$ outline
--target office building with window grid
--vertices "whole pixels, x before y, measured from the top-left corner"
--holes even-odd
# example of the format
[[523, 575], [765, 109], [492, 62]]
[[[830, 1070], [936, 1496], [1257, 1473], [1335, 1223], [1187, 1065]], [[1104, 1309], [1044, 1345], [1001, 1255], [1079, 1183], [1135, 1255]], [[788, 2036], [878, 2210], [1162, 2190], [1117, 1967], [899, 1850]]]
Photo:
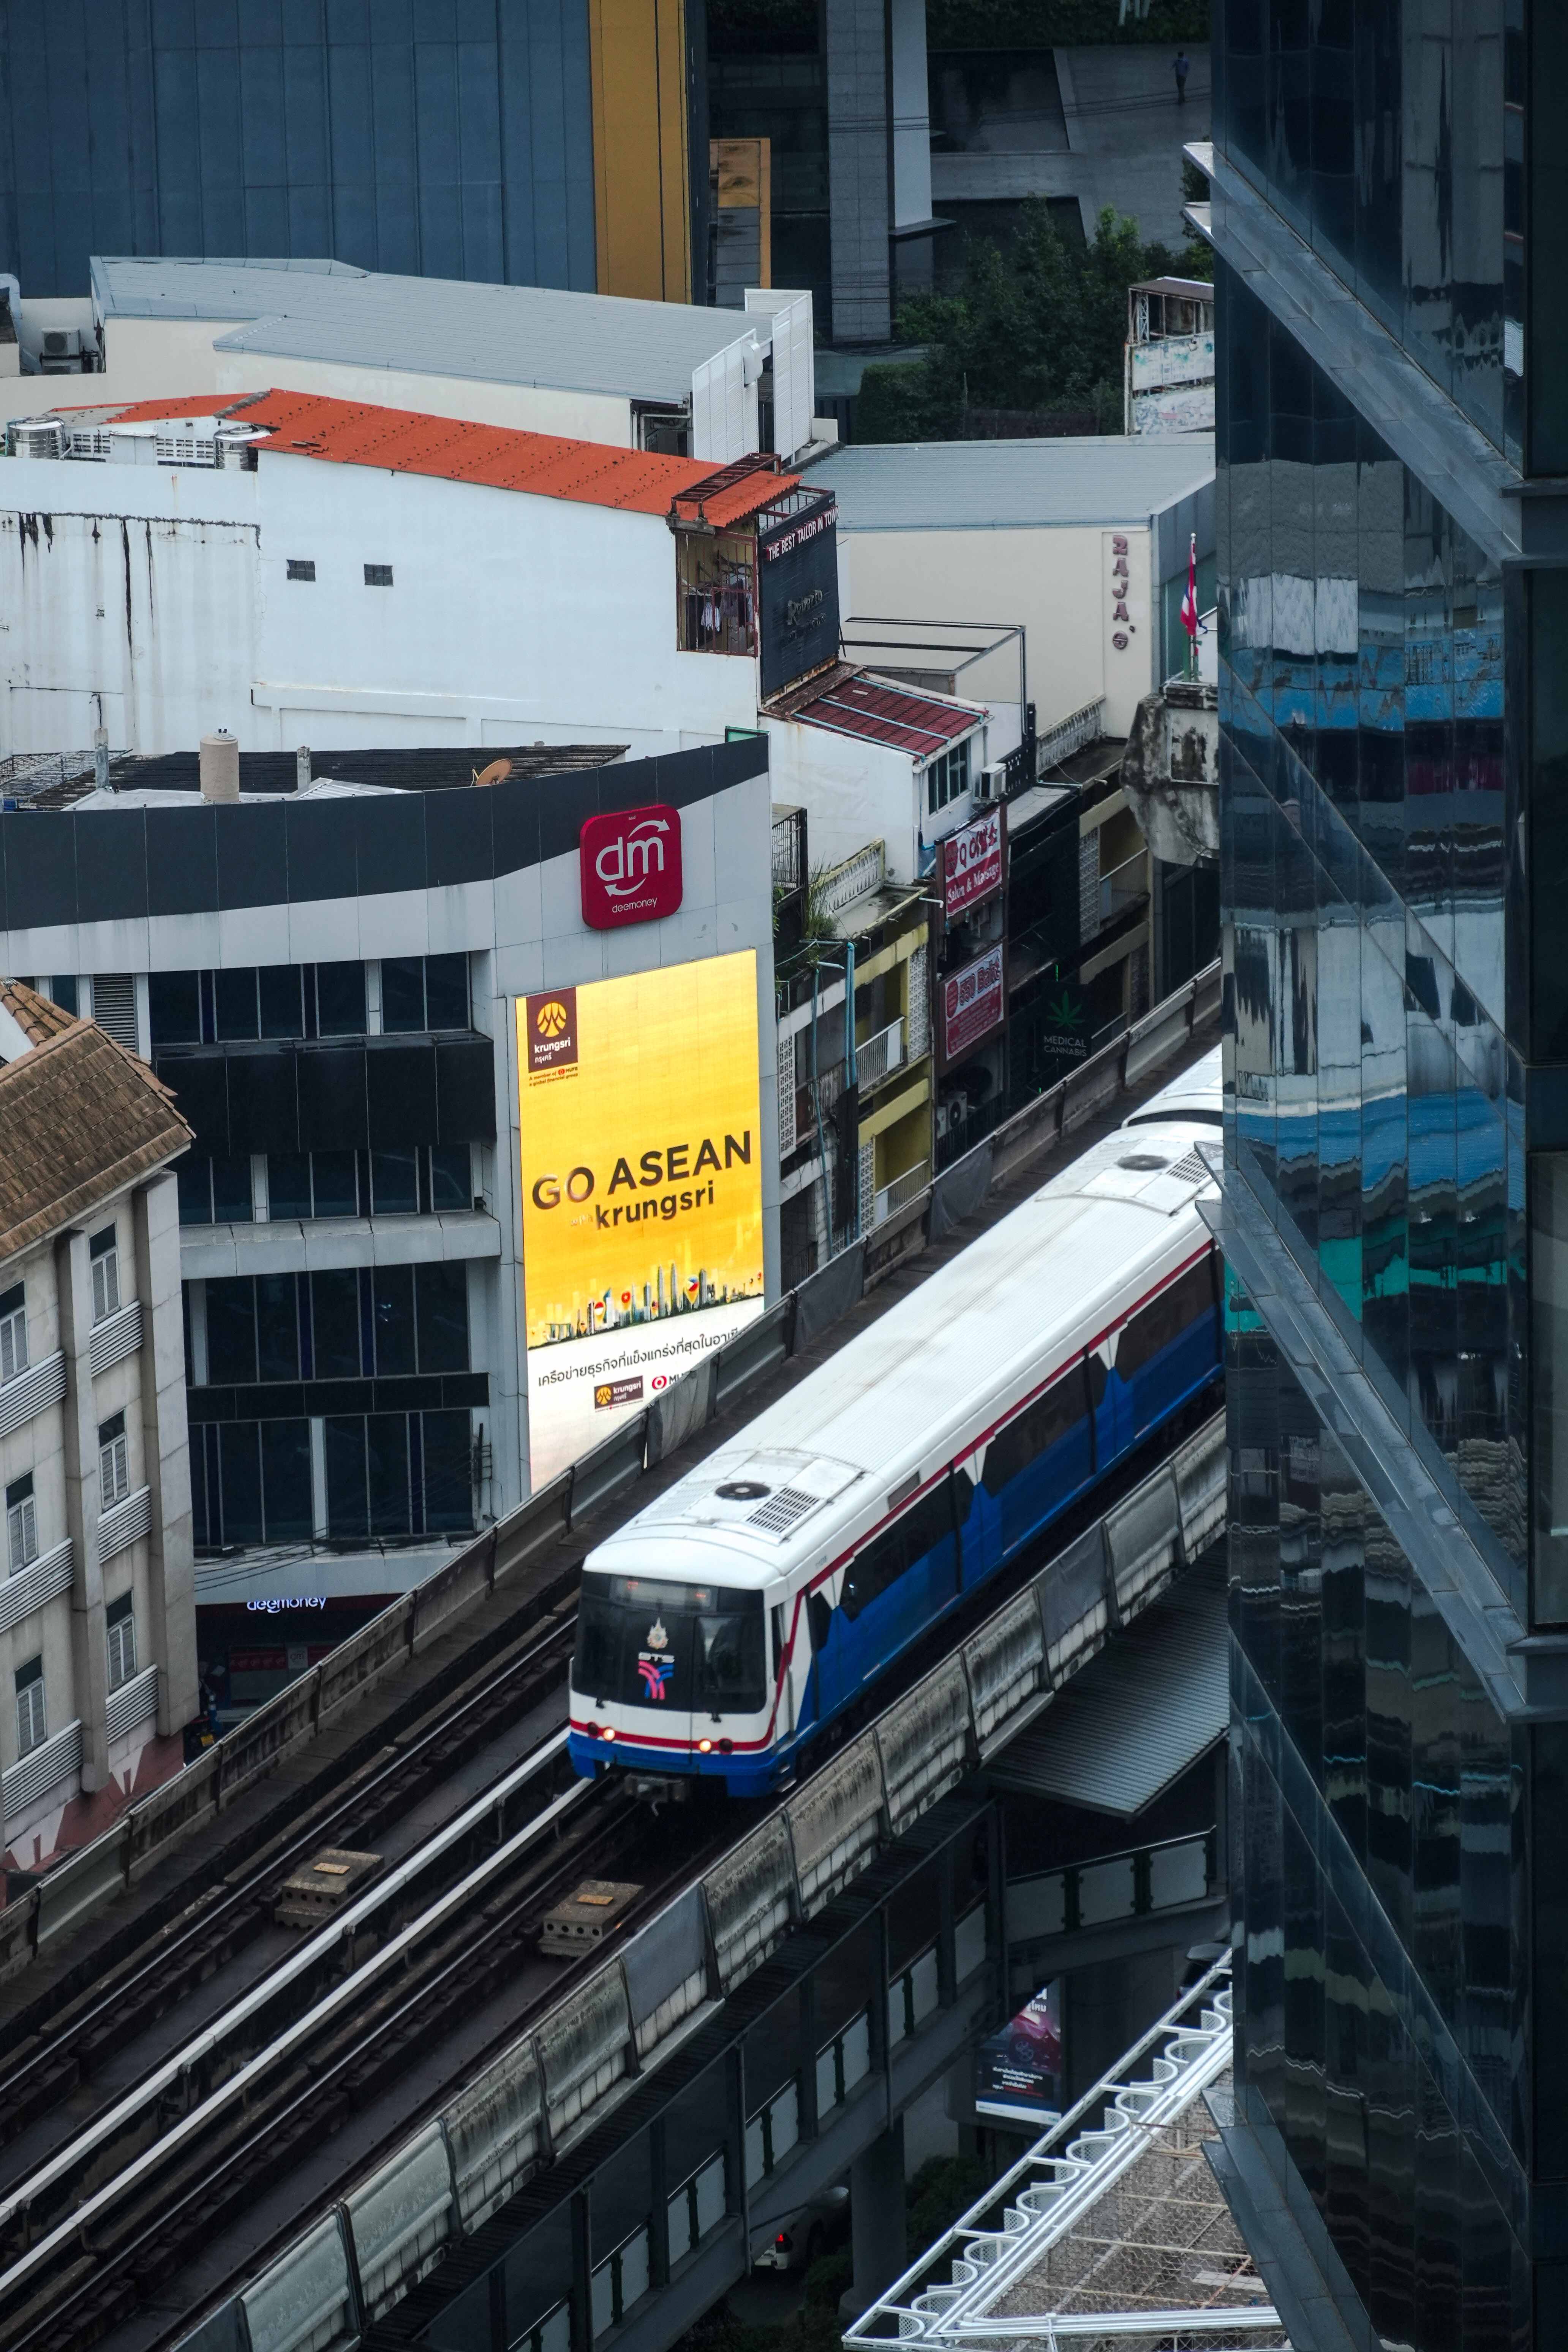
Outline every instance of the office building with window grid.
[[[529, 992], [753, 949], [763, 1040], [761, 1150], [769, 1295], [777, 1285], [777, 1153], [766, 741], [752, 738], [648, 761], [622, 761], [614, 746], [317, 754], [331, 772], [299, 788], [295, 755], [238, 754], [239, 800], [203, 799], [195, 759], [111, 762], [110, 784], [69, 805], [0, 814], [6, 913], [0, 958], [150, 1062], [195, 1131], [176, 1180], [200, 1654], [220, 1716], [251, 1706], [527, 1494], [528, 1438], [514, 1005]], [[685, 895], [675, 912], [618, 930], [591, 929], [581, 913], [580, 834], [587, 818], [655, 803], [679, 813]], [[672, 1103], [695, 1040], [649, 1038], [648, 1050], [668, 1059]], [[105, 1480], [117, 1475], [109, 1433], [101, 1434]], [[511, 772], [479, 787], [476, 765]]]
[[176, 1169], [192, 1131], [150, 1069], [97, 1027], [24, 985], [0, 982], [0, 1850], [7, 1867], [28, 1869], [99, 1832], [122, 1806], [178, 1769], [198, 1690], [183, 1353]]
[[1550, 2347], [1568, 2339], [1568, 2046], [1561, 2029], [1568, 1792], [1568, 1293], [1563, 1272], [1568, 1125], [1568, 966], [1562, 952], [1568, 619], [1568, 383], [1563, 368], [1564, 14], [1536, 0], [1288, 10], [1230, 0], [1216, 15], [1211, 230], [1218, 258], [1216, 442], [1226, 1079], [1221, 1234], [1229, 1267], [1227, 1403], [1232, 1454], [1232, 1821], [1239, 1827], [1236, 2106], [1224, 2137], [1234, 2203], [1293, 2346]]

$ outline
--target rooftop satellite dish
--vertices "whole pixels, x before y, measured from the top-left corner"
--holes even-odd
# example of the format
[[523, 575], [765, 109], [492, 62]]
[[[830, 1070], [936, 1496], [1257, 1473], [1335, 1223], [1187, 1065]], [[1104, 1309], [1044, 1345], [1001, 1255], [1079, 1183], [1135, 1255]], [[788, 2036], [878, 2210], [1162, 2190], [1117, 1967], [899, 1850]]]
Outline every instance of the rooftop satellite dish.
[[486, 766], [483, 770], [475, 772], [472, 780], [475, 786], [493, 786], [508, 779], [512, 772], [512, 762], [506, 759], [499, 759]]

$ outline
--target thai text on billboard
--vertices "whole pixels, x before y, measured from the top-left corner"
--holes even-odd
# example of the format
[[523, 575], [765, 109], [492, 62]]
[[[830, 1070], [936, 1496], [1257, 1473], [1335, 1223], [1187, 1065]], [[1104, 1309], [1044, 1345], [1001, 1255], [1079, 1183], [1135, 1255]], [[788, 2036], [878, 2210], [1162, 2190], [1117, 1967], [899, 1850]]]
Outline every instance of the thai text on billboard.
[[965, 966], [942, 979], [942, 1048], [945, 1060], [951, 1063], [1001, 1024], [1004, 1016], [1004, 951], [1000, 942]]
[[593, 1446], [763, 1310], [764, 1297], [755, 953], [750, 950], [518, 999], [519, 1110], [531, 1484], [536, 1488]]
[[1003, 886], [1003, 810], [999, 805], [942, 841], [944, 912], [950, 919], [995, 895]]

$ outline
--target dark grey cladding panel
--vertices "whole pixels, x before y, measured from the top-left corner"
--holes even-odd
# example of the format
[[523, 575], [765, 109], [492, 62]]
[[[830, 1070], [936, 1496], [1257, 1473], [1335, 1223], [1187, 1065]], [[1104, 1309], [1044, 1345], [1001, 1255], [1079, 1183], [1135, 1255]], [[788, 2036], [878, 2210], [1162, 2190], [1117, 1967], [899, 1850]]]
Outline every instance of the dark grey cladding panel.
[[488, 1038], [439, 1039], [436, 1045], [438, 1104], [438, 1142], [494, 1141], [496, 1134], [494, 1048]]
[[296, 1076], [299, 1050], [289, 1043], [229, 1048], [229, 1148], [233, 1152], [293, 1151], [300, 1148]]
[[396, 1148], [436, 1142], [438, 1139], [436, 1046], [430, 1040], [386, 1041], [373, 1040], [366, 1051], [369, 1138], [371, 1148]]
[[242, 804], [223, 810], [216, 830], [219, 908], [242, 908], [286, 903], [289, 894], [289, 866], [286, 839], [286, 803]]
[[142, 812], [84, 811], [74, 818], [77, 898], [101, 908], [100, 919], [138, 919], [149, 912], [146, 829]]
[[47, 814], [16, 814], [1, 819], [7, 834], [5, 880], [7, 926], [12, 929], [68, 923], [76, 919], [77, 894], [74, 823], [56, 825]]
[[[211, 911], [218, 906], [216, 808], [199, 804], [190, 809], [149, 808], [145, 814], [148, 898], [147, 911], [152, 916], [174, 916]], [[0, 827], [45, 819], [0, 819]], [[83, 900], [83, 919], [95, 919], [90, 900]], [[51, 821], [74, 827], [78, 820], [64, 814]]]
[[509, 781], [494, 787], [255, 803], [107, 811], [19, 811], [0, 814], [0, 904], [7, 930], [351, 898], [490, 879], [576, 850], [582, 823], [592, 814], [660, 802], [691, 806], [768, 769], [768, 740], [759, 736], [604, 768]]
[[412, 793], [358, 798], [351, 803], [354, 812], [357, 851], [357, 885], [359, 895], [368, 896], [424, 886], [426, 879], [426, 795]]
[[227, 1092], [227, 1056], [221, 1051], [158, 1053], [154, 1058], [154, 1074], [174, 1094], [177, 1108], [195, 1130], [195, 1148], [200, 1153], [226, 1156], [230, 1150]]
[[300, 1150], [364, 1149], [369, 1141], [365, 1070], [366, 1047], [357, 1044], [342, 1046], [311, 1046], [300, 1054], [297, 1076]]

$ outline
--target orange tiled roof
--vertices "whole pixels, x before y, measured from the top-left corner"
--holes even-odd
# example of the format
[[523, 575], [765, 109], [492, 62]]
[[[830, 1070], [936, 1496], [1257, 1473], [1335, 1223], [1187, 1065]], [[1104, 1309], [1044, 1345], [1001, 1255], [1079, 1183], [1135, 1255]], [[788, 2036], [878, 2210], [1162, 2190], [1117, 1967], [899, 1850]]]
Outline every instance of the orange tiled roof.
[[239, 397], [216, 394], [104, 406], [96, 413], [106, 422], [137, 423], [198, 415], [226, 414], [235, 423], [269, 429], [272, 438], [262, 446], [331, 461], [431, 476], [661, 516], [679, 500], [681, 513], [695, 517], [699, 485], [713, 486], [702, 502], [708, 522], [721, 528], [745, 519], [771, 499], [796, 486], [800, 478], [773, 471], [777, 460], [766, 457], [716, 470], [710, 463], [519, 429], [496, 426], [312, 394], [274, 390]]

